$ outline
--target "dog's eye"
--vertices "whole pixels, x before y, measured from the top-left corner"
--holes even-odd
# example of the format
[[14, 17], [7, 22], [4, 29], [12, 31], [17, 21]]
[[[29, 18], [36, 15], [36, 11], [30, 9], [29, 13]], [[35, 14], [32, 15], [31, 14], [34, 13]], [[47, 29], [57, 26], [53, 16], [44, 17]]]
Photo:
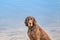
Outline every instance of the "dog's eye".
[[32, 21], [32, 18], [31, 19]]
[[29, 22], [29, 19], [28, 20]]

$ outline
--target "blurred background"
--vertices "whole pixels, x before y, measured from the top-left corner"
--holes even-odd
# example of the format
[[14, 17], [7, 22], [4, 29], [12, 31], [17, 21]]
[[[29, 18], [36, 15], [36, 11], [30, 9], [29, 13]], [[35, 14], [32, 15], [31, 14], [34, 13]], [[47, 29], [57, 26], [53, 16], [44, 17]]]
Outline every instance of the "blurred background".
[[60, 40], [60, 0], [0, 0], [0, 40], [29, 40], [29, 39], [27, 35], [27, 27], [25, 26], [24, 21], [27, 16], [31, 16], [35, 17], [35, 18], [37, 22], [37, 24], [39, 24], [48, 34], [51, 38], [53, 40]]

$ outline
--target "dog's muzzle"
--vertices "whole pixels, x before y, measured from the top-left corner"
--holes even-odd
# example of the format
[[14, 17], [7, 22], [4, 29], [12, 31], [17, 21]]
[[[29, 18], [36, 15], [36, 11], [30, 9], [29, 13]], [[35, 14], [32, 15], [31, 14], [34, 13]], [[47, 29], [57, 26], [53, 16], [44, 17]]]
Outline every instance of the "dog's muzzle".
[[29, 27], [33, 26], [33, 24], [32, 20], [29, 20], [28, 25]]

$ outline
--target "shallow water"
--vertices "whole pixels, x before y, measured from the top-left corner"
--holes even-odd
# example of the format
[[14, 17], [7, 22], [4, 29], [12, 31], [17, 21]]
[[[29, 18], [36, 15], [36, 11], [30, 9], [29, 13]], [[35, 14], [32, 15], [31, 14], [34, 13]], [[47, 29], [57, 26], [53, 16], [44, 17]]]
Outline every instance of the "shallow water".
[[[27, 35], [27, 27], [25, 27], [24, 23], [19, 21], [17, 22], [13, 20], [14, 21], [9, 21], [3, 20], [5, 21], [0, 21], [0, 40], [29, 40], [28, 36]], [[45, 26], [46, 27], [42, 27], [48, 34], [51, 38], [53, 40], [60, 40], [60, 26], [56, 25], [55, 26], [55, 22], [54, 24]], [[56, 24], [57, 24], [57, 23], [56, 22]], [[53, 25], [53, 26], [52, 27], [52, 25]]]
[[[27, 28], [20, 27], [18, 28], [14, 28], [10, 29], [6, 28], [1, 29], [1, 26], [0, 28], [0, 40], [28, 40], [27, 32]], [[43, 30], [44, 28], [47, 33], [48, 33], [52, 40], [60, 40], [60, 27], [43, 27]]]

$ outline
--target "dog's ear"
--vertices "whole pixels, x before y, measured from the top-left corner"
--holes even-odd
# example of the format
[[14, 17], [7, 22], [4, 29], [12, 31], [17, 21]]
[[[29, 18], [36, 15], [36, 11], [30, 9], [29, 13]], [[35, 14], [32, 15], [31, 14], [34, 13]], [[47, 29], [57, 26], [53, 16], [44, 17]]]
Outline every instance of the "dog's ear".
[[33, 25], [36, 25], [36, 21], [34, 17], [33, 20]]
[[26, 17], [25, 21], [25, 25], [28, 26], [27, 19]]

